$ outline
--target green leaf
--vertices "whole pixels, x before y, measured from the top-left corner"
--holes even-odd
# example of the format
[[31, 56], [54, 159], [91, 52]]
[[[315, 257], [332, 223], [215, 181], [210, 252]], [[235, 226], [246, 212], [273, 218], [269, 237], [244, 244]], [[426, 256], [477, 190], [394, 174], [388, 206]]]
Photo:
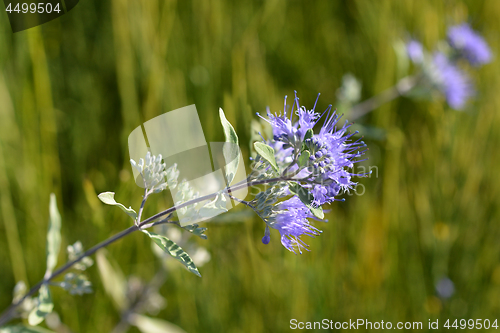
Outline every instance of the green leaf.
[[22, 299], [26, 294], [28, 290], [25, 282], [24, 281], [20, 281], [18, 282], [17, 282], [14, 288], [13, 295], [13, 303], [16, 303]]
[[204, 232], [208, 229], [204, 227], [199, 227], [199, 225], [197, 224], [193, 224], [191, 225], [187, 225], [183, 227], [182, 228], [186, 230], [203, 239], [207, 239], [207, 235], [204, 234]]
[[45, 276], [47, 277], [51, 274], [57, 263], [57, 258], [59, 253], [61, 241], [61, 236], [60, 232], [61, 226], [61, 217], [57, 207], [57, 203], [55, 194], [53, 192], [50, 196], [49, 213], [49, 225], [47, 235], [47, 243], [46, 256], [47, 266]]
[[45, 284], [39, 289], [38, 302], [36, 307], [29, 313], [28, 321], [30, 325], [35, 326], [41, 323], [47, 315], [51, 313], [53, 309], [54, 305], [52, 302], [50, 291], [47, 285]]
[[134, 209], [130, 208], [132, 207], [126, 208], [127, 207], [120, 203], [116, 202], [114, 198], [115, 193], [113, 192], [103, 192], [98, 195], [98, 198], [104, 203], [110, 205], [114, 205], [119, 207], [128, 215], [134, 220], [136, 220], [137, 216], [137, 214]]
[[312, 214], [316, 217], [320, 219], [324, 219], [324, 214], [323, 210], [321, 206], [317, 207], [310, 206], [307, 208], [309, 208]]
[[131, 324], [137, 327], [141, 332], [146, 333], [184, 333], [186, 332], [179, 327], [171, 323], [160, 319], [152, 318], [143, 315], [137, 314], [132, 314], [129, 319]]
[[214, 200], [209, 202], [202, 207], [200, 208], [199, 213], [203, 218], [210, 218], [228, 211], [226, 206], [227, 202], [227, 201], [224, 194], [223, 193], [219, 193]]
[[304, 142], [307, 139], [312, 138], [314, 134], [314, 133], [313, 129], [308, 129], [305, 134], [304, 137]]
[[254, 145], [255, 149], [259, 155], [267, 161], [268, 161], [275, 171], [279, 172], [277, 164], [275, 158], [275, 153], [273, 148], [268, 145], [261, 142], [255, 142]]
[[306, 150], [303, 150], [300, 155], [298, 161], [299, 168], [300, 167], [304, 167], [308, 165], [309, 164], [310, 152]]
[[229, 142], [234, 143], [238, 145], [238, 137], [233, 127], [226, 118], [223, 110], [220, 107], [219, 112], [219, 113], [222, 125], [224, 130], [224, 134], [226, 139], [226, 142]]
[[234, 178], [238, 169], [239, 162], [240, 158], [239, 154], [240, 154], [239, 146], [238, 137], [233, 127], [226, 118], [223, 110], [220, 107], [219, 112], [220, 119], [223, 127], [225, 137], [225, 141], [229, 143], [224, 145], [223, 149], [223, 153], [227, 163], [225, 167], [226, 176], [228, 184], [226, 185], [230, 185]]
[[106, 292], [112, 299], [116, 308], [121, 311], [125, 310], [128, 306], [128, 301], [126, 297], [126, 280], [124, 275], [117, 263], [107, 258], [107, 250], [101, 248], [96, 254], [96, 258], [97, 264], [103, 285]]
[[10, 326], [5, 326], [0, 328], [0, 333], [55, 333], [52, 331], [48, 330], [41, 327], [33, 326], [17, 325], [14, 325]]
[[191, 272], [200, 277], [202, 277], [189, 255], [179, 246], [177, 244], [166, 237], [146, 230], [141, 230], [146, 234], [163, 250], [174, 258], [180, 262]]
[[289, 188], [290, 192], [296, 195], [301, 201], [303, 203], [308, 207], [313, 215], [318, 218], [323, 219], [324, 217], [324, 213], [321, 207], [317, 207], [313, 205], [313, 201], [314, 197], [313, 196], [307, 189], [296, 183], [292, 183], [294, 184], [289, 184]]

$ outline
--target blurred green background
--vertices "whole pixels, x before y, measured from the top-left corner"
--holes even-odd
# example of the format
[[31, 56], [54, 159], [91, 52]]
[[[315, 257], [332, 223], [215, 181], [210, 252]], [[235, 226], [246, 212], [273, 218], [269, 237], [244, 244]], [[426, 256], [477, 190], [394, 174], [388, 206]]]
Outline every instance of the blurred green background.
[[[168, 111], [191, 104], [197, 105], [208, 142], [224, 140], [217, 110], [221, 106], [237, 130], [245, 157], [249, 157], [250, 121], [269, 104], [272, 111], [282, 110], [283, 97], [297, 90], [302, 103], [310, 108], [320, 91], [319, 109], [334, 104], [343, 73], [351, 72], [362, 81], [365, 99], [391, 86], [405, 74], [397, 64], [394, 42], [414, 35], [430, 48], [446, 34], [446, 26], [465, 20], [484, 35], [496, 55], [499, 49], [500, 1], [362, 0], [342, 1], [182, 1], [82, 0], [73, 10], [55, 21], [12, 35], [5, 13], [0, 21], [0, 309], [8, 307], [16, 281], [25, 280], [32, 286], [43, 277], [45, 266], [45, 235], [48, 223], [49, 194], [55, 191], [63, 219], [63, 246], [82, 240], [85, 249], [132, 224], [130, 219], [117, 208], [101, 204], [95, 195], [104, 191], [115, 191], [117, 200], [138, 209], [143, 192], [132, 181], [126, 136], [143, 122]], [[227, 218], [235, 223], [208, 223], [208, 240], [193, 240], [207, 248], [213, 259], [201, 268], [202, 279], [181, 268], [170, 271], [162, 292], [169, 304], [157, 315], [191, 332], [287, 332], [292, 318], [302, 321], [365, 319], [372, 321], [422, 321], [426, 329], [428, 319], [481, 318], [500, 319], [500, 149], [500, 65], [495, 61], [472, 74], [477, 84], [477, 96], [467, 112], [452, 111], [442, 100], [421, 101], [399, 98], [356, 122], [384, 130], [379, 138], [366, 137], [369, 159], [364, 166], [377, 166], [378, 173], [360, 181], [365, 187], [365, 193], [331, 205], [327, 224], [315, 224], [324, 232], [319, 238], [307, 239], [311, 252], [295, 256], [282, 247], [275, 231], [268, 246], [261, 244], [265, 224], [255, 216]], [[56, 309], [62, 321], [75, 332], [109, 332], [120, 319], [102, 285], [96, 265], [87, 270], [96, 292], [83, 296], [72, 296], [53, 287]], [[126, 274], [149, 280], [159, 265], [144, 234], [135, 233], [107, 248]], [[445, 275], [455, 283], [455, 294], [447, 300], [438, 297], [434, 284]], [[149, 201], [145, 213], [147, 217], [170, 204], [167, 194]]]

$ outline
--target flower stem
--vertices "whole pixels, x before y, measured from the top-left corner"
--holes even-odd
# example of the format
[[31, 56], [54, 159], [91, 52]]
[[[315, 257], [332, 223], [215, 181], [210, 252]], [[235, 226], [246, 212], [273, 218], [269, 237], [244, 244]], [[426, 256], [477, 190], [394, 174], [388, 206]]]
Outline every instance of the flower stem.
[[[219, 192], [214, 193], [210, 194], [197, 198], [196, 198], [178, 205], [156, 214], [148, 218], [139, 224], [138, 227], [140, 228], [149, 223], [161, 217], [174, 212], [178, 209], [203, 201], [211, 199], [215, 197]], [[262, 180], [239, 184], [228, 188], [233, 192], [246, 187], [271, 183], [282, 181], [292, 180], [291, 178], [285, 177], [277, 177], [275, 178]]]
[[[143, 198], [137, 217], [135, 221], [135, 223], [137, 226], [140, 222], [143, 210], [148, 197], [151, 192], [148, 191], [147, 186], [146, 188], [145, 186], [145, 190]], [[144, 185], [146, 186], [146, 184]]]
[[379, 94], [364, 101], [352, 107], [349, 116], [349, 121], [355, 120], [365, 115], [381, 106], [386, 103], [396, 98], [405, 94], [415, 87], [422, 77], [418, 76], [407, 76], [402, 79], [394, 86], [384, 91]]

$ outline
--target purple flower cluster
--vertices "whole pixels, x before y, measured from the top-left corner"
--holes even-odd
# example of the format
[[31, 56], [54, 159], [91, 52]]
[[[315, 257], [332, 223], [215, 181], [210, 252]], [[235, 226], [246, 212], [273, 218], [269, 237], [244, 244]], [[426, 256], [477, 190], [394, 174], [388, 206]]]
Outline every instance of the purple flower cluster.
[[424, 58], [424, 52], [423, 47], [421, 43], [415, 40], [410, 40], [407, 44], [406, 46], [408, 55], [412, 62], [417, 63], [419, 64], [423, 62]]
[[435, 67], [437, 84], [438, 83], [446, 97], [448, 104], [453, 108], [458, 110], [462, 109], [467, 101], [473, 94], [473, 86], [467, 74], [461, 70], [455, 65], [441, 52], [436, 52], [433, 57], [433, 64]]
[[281, 236], [281, 241], [284, 247], [290, 251], [296, 253], [302, 253], [302, 249], [308, 250], [308, 246], [304, 241], [300, 239], [300, 236], [305, 235], [312, 237], [319, 235], [320, 231], [309, 223], [308, 218], [313, 218], [313, 216], [305, 205], [295, 196], [280, 203], [277, 207], [279, 213], [277, 215], [271, 226], [273, 228], [279, 231]]
[[459, 25], [453, 26], [448, 29], [448, 43], [451, 47], [452, 53], [446, 54], [441, 51], [435, 51], [432, 56], [427, 56], [422, 45], [417, 40], [412, 40], [407, 43], [407, 53], [412, 62], [423, 67], [424, 73], [432, 85], [437, 87], [445, 96], [448, 103], [452, 108], [459, 110], [464, 108], [469, 98], [474, 95], [474, 87], [470, 78], [465, 71], [460, 68], [457, 60], [464, 59], [471, 65], [475, 67], [489, 63], [492, 57], [491, 52], [485, 40], [465, 23]]
[[470, 27], [467, 23], [464, 23], [459, 25], [450, 27], [448, 31], [448, 39], [451, 46], [455, 49], [474, 66], [478, 66], [489, 63], [492, 57], [490, 49], [488, 45], [484, 39], [472, 29]]
[[[337, 127], [340, 117], [331, 109], [331, 105], [321, 114], [315, 112], [317, 100], [312, 110], [308, 110], [299, 104], [299, 100], [296, 95], [289, 116], [287, 113], [286, 96], [283, 115], [273, 114], [268, 110], [267, 118], [261, 117], [271, 124], [273, 131], [273, 139], [267, 142], [274, 149], [277, 162], [287, 172], [283, 176], [292, 175], [290, 179], [300, 186], [311, 197], [308, 205], [296, 196], [273, 207], [273, 215], [266, 221], [268, 226], [280, 232], [282, 244], [289, 250], [295, 253], [296, 248], [300, 253], [308, 246], [300, 239], [300, 235], [307, 235], [312, 237], [319, 234], [319, 230], [309, 224], [308, 218], [315, 218], [310, 210], [339, 199], [335, 197], [354, 188], [357, 183], [352, 181], [352, 176], [364, 176], [364, 174], [356, 174], [349, 172], [348, 168], [353, 168], [356, 159], [364, 154], [366, 145], [361, 139], [350, 140], [357, 132], [348, 134], [347, 129], [352, 125], [345, 122], [343, 126]], [[314, 133], [313, 129], [323, 117], [323, 123], [318, 133]], [[262, 241], [267, 244], [270, 239], [267, 231]]]
[[313, 135], [313, 137], [305, 141], [306, 146], [310, 147], [311, 154], [310, 158], [313, 169], [312, 174], [316, 176], [317, 183], [313, 185], [312, 193], [314, 196], [314, 203], [319, 206], [333, 201], [340, 191], [348, 191], [358, 184], [352, 181], [352, 176], [359, 176], [361, 175], [351, 173], [346, 169], [354, 167], [354, 163], [362, 160], [354, 160], [363, 155], [366, 150], [358, 150], [367, 146], [359, 139], [352, 141], [348, 140], [358, 132], [347, 134], [347, 130], [351, 125], [346, 121], [342, 127], [338, 129], [337, 124], [340, 118], [334, 111], [330, 116], [327, 115], [325, 121], [318, 134]]

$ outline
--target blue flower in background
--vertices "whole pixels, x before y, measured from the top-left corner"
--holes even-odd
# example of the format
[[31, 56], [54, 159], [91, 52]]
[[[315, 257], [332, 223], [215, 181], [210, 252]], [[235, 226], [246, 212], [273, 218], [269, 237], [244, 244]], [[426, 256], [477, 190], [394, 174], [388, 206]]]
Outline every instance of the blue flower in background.
[[450, 27], [448, 30], [448, 39], [451, 46], [455, 49], [474, 66], [478, 66], [489, 63], [492, 57], [490, 49], [488, 45], [484, 39], [472, 29], [470, 27], [467, 23], [464, 23], [459, 25]]
[[490, 62], [492, 57], [490, 49], [485, 40], [465, 23], [448, 28], [448, 47], [442, 45], [446, 44], [440, 44], [437, 50], [432, 54], [426, 51], [421, 43], [415, 40], [410, 40], [406, 45], [407, 54], [410, 60], [423, 70], [418, 77], [418, 87], [421, 91], [429, 93], [434, 89], [438, 90], [444, 95], [449, 106], [457, 110], [461, 110], [465, 108], [467, 101], [475, 94], [474, 85], [468, 74], [463, 68], [466, 63], [457, 61], [463, 58], [467, 60], [469, 64], [476, 67]]
[[443, 92], [449, 105], [453, 108], [459, 110], [463, 109], [467, 101], [473, 94], [473, 86], [469, 78], [466, 73], [460, 70], [457, 66], [450, 62], [444, 53], [436, 52], [433, 57], [433, 64], [435, 71], [436, 81], [440, 90]]
[[423, 47], [421, 43], [415, 40], [411, 40], [411, 41], [407, 43], [407, 52], [410, 59], [415, 63], [422, 63], [424, 59], [424, 52]]
[[444, 299], [447, 299], [453, 296], [455, 292], [455, 286], [453, 282], [447, 277], [443, 277], [437, 282], [435, 286], [438, 296]]

